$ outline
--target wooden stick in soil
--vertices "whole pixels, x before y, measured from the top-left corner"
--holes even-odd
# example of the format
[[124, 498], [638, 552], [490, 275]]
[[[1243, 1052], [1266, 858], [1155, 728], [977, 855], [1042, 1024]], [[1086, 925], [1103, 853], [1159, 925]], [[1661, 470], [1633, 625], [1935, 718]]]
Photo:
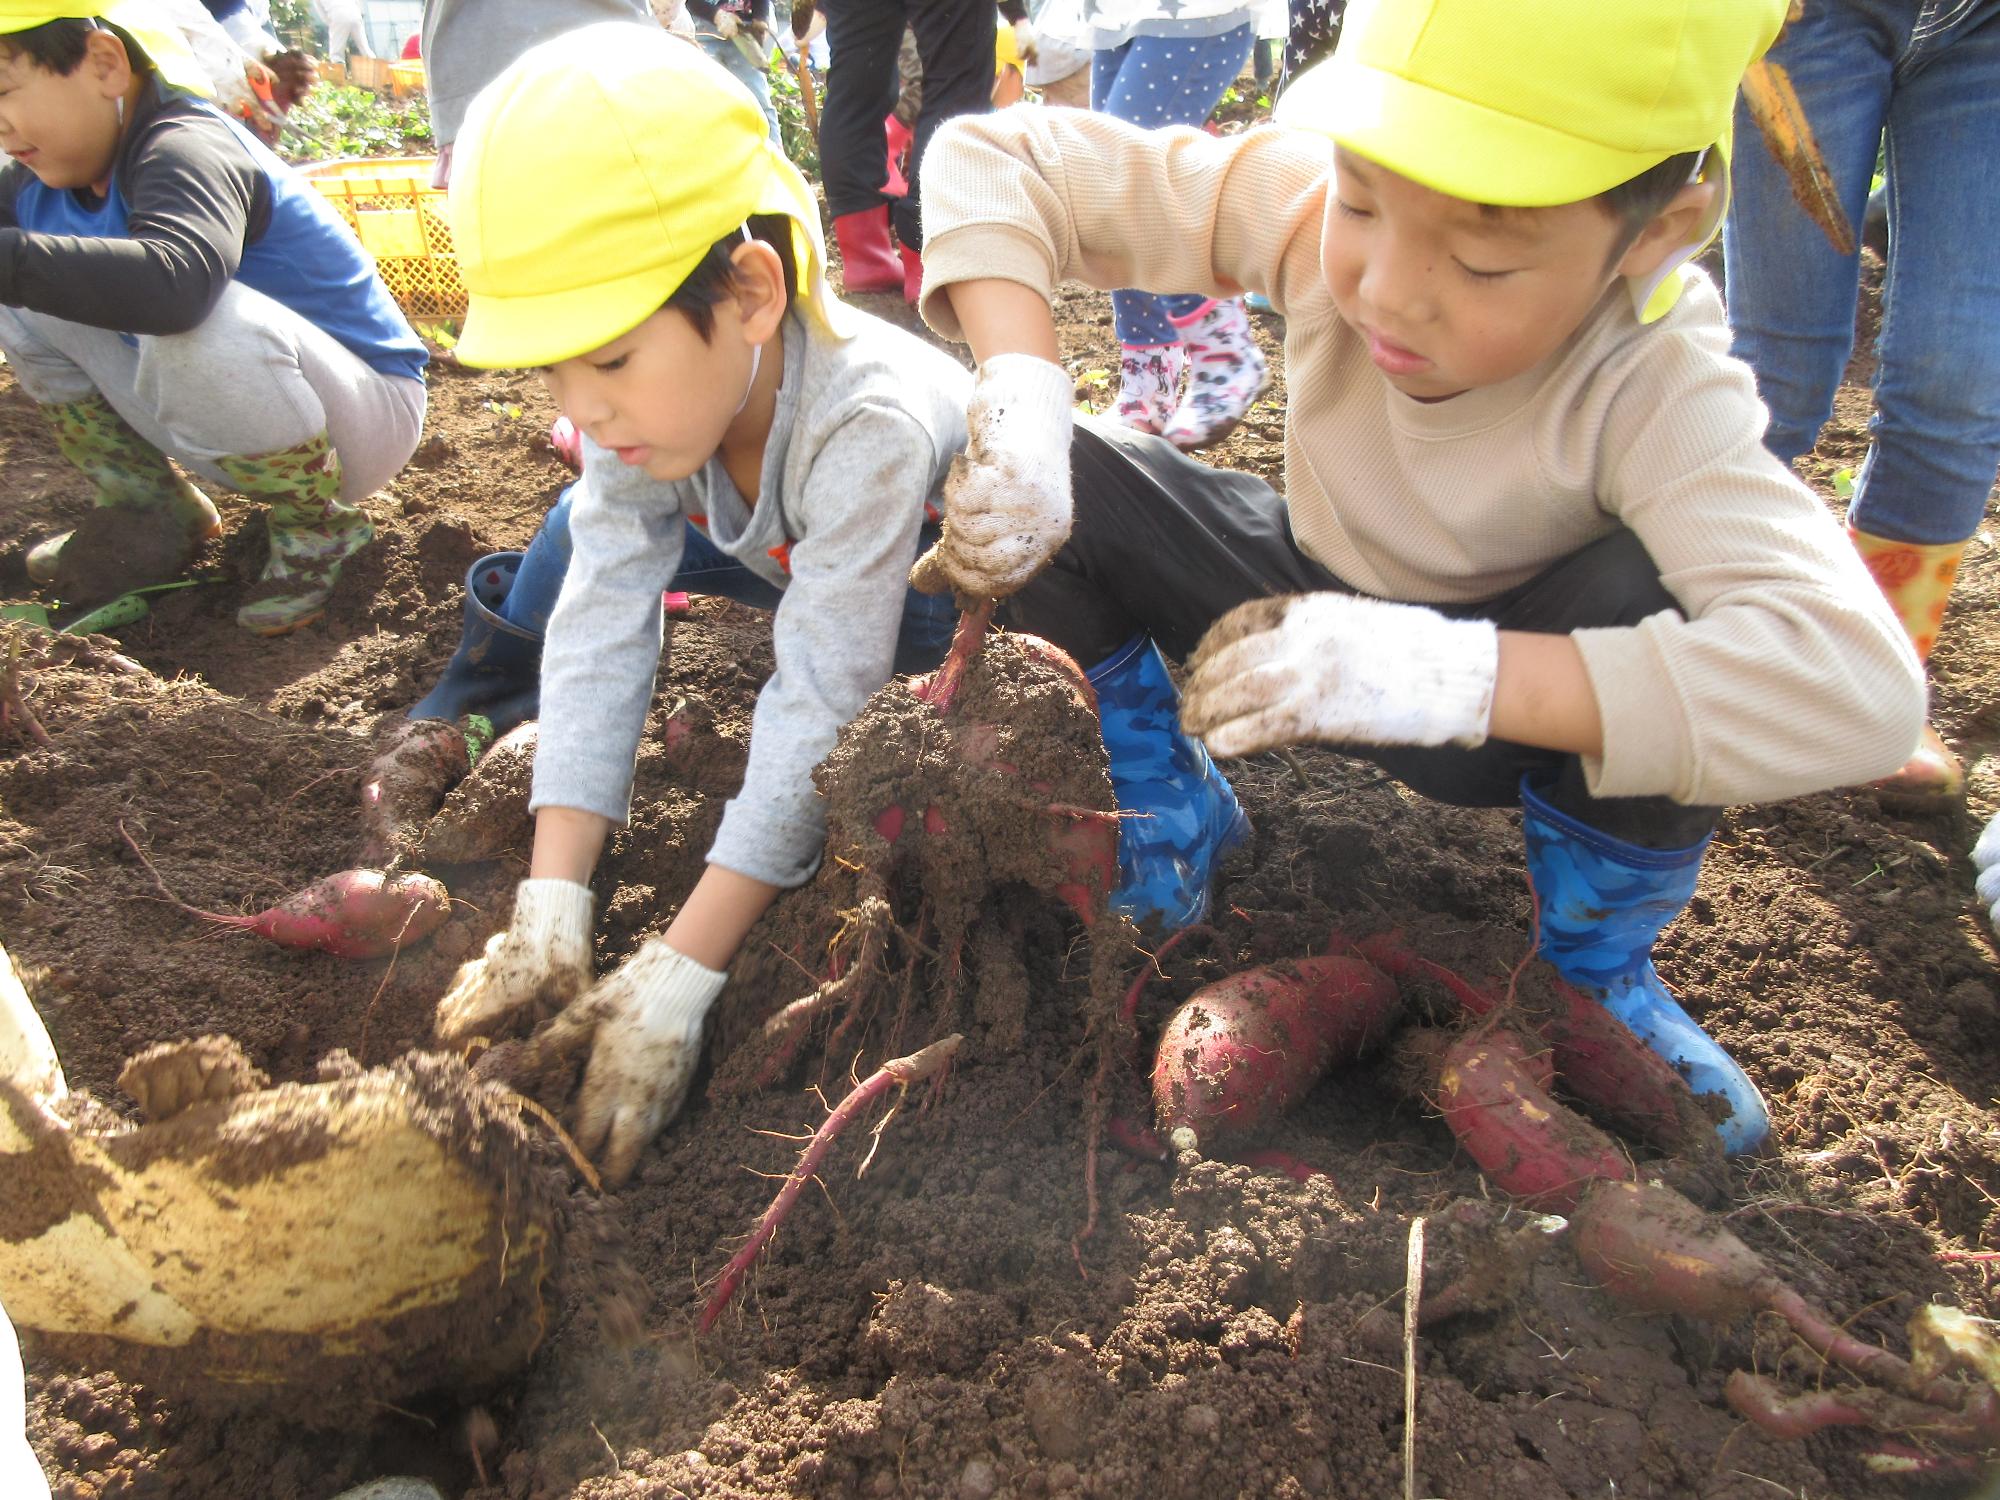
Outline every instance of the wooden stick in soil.
[[832, 1144], [844, 1128], [892, 1086], [901, 1090], [940, 1071], [955, 1056], [963, 1037], [956, 1032], [908, 1056], [890, 1060], [855, 1087], [827, 1117], [805, 1148], [798, 1162], [741, 1249], [725, 1267], [698, 1321], [698, 1332], [705, 1333], [711, 1329], [786, 1216], [805, 1184], [813, 1179]]
[[1416, 1500], [1417, 1368], [1415, 1342], [1420, 1319], [1425, 1257], [1425, 1220], [1420, 1214], [1411, 1221], [1406, 1260], [1406, 1284], [1403, 1337], [1405, 1418], [1403, 1444], [1404, 1500]]

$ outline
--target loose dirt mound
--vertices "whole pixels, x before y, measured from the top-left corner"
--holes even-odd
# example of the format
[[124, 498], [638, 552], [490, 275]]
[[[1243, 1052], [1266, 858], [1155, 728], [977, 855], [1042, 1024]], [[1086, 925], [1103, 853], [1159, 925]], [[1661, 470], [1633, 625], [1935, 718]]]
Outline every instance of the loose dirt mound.
[[[1368, 1067], [1323, 1086], [1270, 1142], [1328, 1173], [1304, 1183], [1248, 1166], [1102, 1162], [1103, 1220], [1078, 1264], [1070, 1243], [1082, 1223], [1089, 961], [1070, 913], [1047, 901], [996, 910], [977, 967], [1009, 976], [1006, 995], [970, 996], [958, 1065], [934, 1102], [906, 1101], [858, 1182], [865, 1131], [845, 1137], [714, 1337], [691, 1337], [704, 1286], [733, 1252], [824, 1107], [884, 1053], [822, 1055], [824, 1028], [775, 1090], [703, 1089], [613, 1202], [653, 1295], [640, 1344], [618, 1352], [566, 1303], [530, 1371], [470, 1413], [442, 1399], [339, 1433], [301, 1433], [296, 1413], [214, 1416], [27, 1336], [33, 1439], [66, 1496], [315, 1500], [381, 1472], [419, 1472], [471, 1500], [636, 1500], [640, 1496], [1401, 1496], [1403, 1351], [1374, 1310], [1397, 1307], [1409, 1219], [1481, 1191], [1443, 1129]], [[52, 745], [0, 744], [0, 938], [20, 958], [73, 1081], [115, 1104], [122, 1060], [152, 1043], [226, 1032], [277, 1082], [303, 1080], [336, 1047], [372, 1066], [428, 1043], [428, 1014], [454, 967], [505, 920], [519, 858], [437, 868], [461, 905], [436, 939], [395, 959], [354, 964], [201, 933], [155, 894], [116, 831], [122, 820], [189, 902], [245, 910], [355, 861], [355, 785], [375, 720], [422, 693], [456, 641], [461, 576], [481, 552], [524, 543], [562, 478], [540, 437], [551, 411], [532, 381], [440, 369], [433, 384], [430, 458], [370, 504], [383, 538], [352, 566], [328, 621], [282, 641], [250, 642], [230, 620], [263, 545], [241, 502], [220, 498], [231, 535], [201, 560], [225, 581], [167, 596], [119, 641], [154, 677], [83, 663], [31, 671], [26, 687]], [[1931, 1297], [2000, 1315], [1990, 1284], [2000, 1190], [2000, 998], [1992, 941], [1970, 899], [1970, 818], [1898, 822], [1861, 792], [1732, 811], [1659, 966], [1770, 1093], [1778, 1150], [1732, 1171], [1730, 1226], [1858, 1332], [1897, 1345], [1910, 1308]], [[1439, 1496], [1855, 1497], [1879, 1492], [1842, 1436], [1782, 1447], [1746, 1431], [1719, 1400], [1727, 1370], [1771, 1363], [1777, 1347], [1757, 1327], [1695, 1328], [1620, 1315], [1556, 1252], [1499, 1312], [1446, 1323], [1418, 1345], [1417, 1494]], [[1183, 945], [1145, 994], [1143, 1028], [1209, 978], [1407, 919], [1449, 932], [1473, 978], [1503, 977], [1527, 944], [1517, 817], [1423, 804], [1361, 764], [1319, 751], [1230, 767], [1257, 833], [1217, 889], [1217, 940]], [[771, 668], [766, 624], [751, 610], [701, 600], [673, 634], [628, 830], [615, 839], [598, 877], [600, 969], [662, 927], [691, 888], [747, 741], [754, 691]], [[1939, 727], [1973, 761], [1976, 814], [2000, 801], [1987, 755], [2000, 740], [2000, 564], [1976, 542], [1934, 666]], [[16, 392], [0, 392], [0, 450], [16, 501], [0, 518], [0, 577], [18, 593], [24, 544], [79, 518], [88, 502]], [[726, 1017], [760, 1016], [815, 985], [824, 954], [787, 953], [782, 902], [740, 967]], [[1278, 479], [1282, 390], [1215, 456]], [[1076, 299], [1064, 337], [1076, 370], [1116, 370], [1101, 298]], [[1858, 458], [1866, 396], [1848, 391], [1816, 476]], [[1443, 1278], [1484, 1244], [1477, 1224], [1435, 1233], [1432, 1273]], [[742, 1083], [734, 1020], [709, 1050], [720, 1079]], [[1779, 1373], [1796, 1389], [1814, 1382], [1793, 1351]]]

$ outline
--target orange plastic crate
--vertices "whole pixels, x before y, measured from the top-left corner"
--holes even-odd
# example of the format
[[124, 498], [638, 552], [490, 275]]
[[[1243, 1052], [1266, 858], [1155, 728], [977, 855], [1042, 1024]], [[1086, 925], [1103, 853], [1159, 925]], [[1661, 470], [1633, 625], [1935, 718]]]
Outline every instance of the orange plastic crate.
[[299, 170], [327, 197], [374, 259], [386, 286], [407, 315], [416, 318], [458, 318], [466, 312], [466, 295], [456, 262], [444, 193], [430, 186], [434, 157], [396, 157], [341, 160], [307, 166]]

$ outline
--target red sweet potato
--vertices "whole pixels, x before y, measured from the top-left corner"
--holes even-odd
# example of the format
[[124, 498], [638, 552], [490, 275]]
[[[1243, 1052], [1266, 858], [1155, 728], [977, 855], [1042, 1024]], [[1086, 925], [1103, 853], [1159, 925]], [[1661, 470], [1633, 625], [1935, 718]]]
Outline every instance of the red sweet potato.
[[[1049, 892], [1071, 907], [1085, 925], [1093, 924], [1117, 881], [1117, 830], [1115, 821], [1099, 810], [1046, 805], [1039, 810], [1055, 882]], [[962, 761], [975, 769], [1013, 776], [1021, 773], [1002, 753], [1004, 727], [970, 720], [961, 714], [954, 716], [953, 742]], [[1082, 670], [1066, 652], [1037, 636], [1010, 632], [1010, 638], [1054, 671], [1045, 680], [1061, 684], [1094, 720], [1098, 714], [1095, 694]], [[955, 699], [958, 676], [950, 660], [936, 672], [907, 679], [910, 692], [945, 711]], [[892, 844], [911, 831], [911, 809], [892, 803], [874, 818], [875, 831]], [[935, 837], [950, 831], [950, 820], [940, 807], [929, 803], [921, 810], [921, 832]], [[1053, 789], [1044, 781], [1023, 781], [1023, 791], [1046, 797]]]
[[1546, 1059], [1529, 1052], [1515, 1031], [1495, 1025], [1466, 1034], [1446, 1048], [1438, 1071], [1437, 1100], [1448, 1127], [1472, 1159], [1502, 1189], [1553, 1212], [1568, 1212], [1584, 1187], [1595, 1181], [1623, 1179], [1630, 1174], [1627, 1161], [1607, 1135], [1549, 1097], [1547, 1086], [1552, 1071]]
[[386, 874], [379, 870], [355, 869], [322, 878], [262, 912], [240, 916], [187, 909], [218, 925], [253, 932], [283, 946], [323, 951], [345, 958], [380, 957], [431, 935], [449, 916], [449, 896], [442, 884], [427, 876], [413, 873]]
[[1392, 981], [1373, 965], [1351, 956], [1312, 958], [1248, 970], [1212, 983], [1192, 995], [1167, 1022], [1157, 1048], [1152, 1075], [1153, 1100], [1162, 1135], [1188, 1126], [1203, 1148], [1269, 1124], [1306, 1094], [1331, 1066], [1357, 1059], [1390, 1032], [1400, 1010], [1399, 996]]
[[1676, 1192], [1658, 1183], [1598, 1183], [1572, 1214], [1572, 1236], [1579, 1261], [1599, 1286], [1633, 1310], [1727, 1322], [1766, 1306], [1779, 1283], [1765, 1262], [1716, 1218], [1705, 1213]]
[[471, 768], [465, 736], [455, 724], [440, 720], [398, 720], [382, 735], [382, 747], [370, 764], [361, 789], [364, 858], [374, 862], [398, 856], [415, 831], [436, 812], [448, 792]]
[[477, 766], [445, 796], [443, 804], [424, 827], [417, 847], [423, 861], [453, 864], [495, 859], [512, 849], [526, 849], [534, 830], [529, 808], [538, 723], [528, 720], [494, 742], [481, 757]]

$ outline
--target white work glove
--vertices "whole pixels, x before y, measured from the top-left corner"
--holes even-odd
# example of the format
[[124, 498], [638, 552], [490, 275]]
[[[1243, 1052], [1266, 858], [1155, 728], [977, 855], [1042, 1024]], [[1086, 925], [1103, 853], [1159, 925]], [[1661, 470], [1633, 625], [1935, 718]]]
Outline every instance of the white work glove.
[[493, 1027], [521, 1007], [538, 1003], [561, 1008], [590, 986], [593, 898], [589, 887], [561, 879], [528, 879], [519, 883], [512, 920], [506, 929], [491, 936], [482, 956], [462, 964], [437, 1008], [434, 1024], [438, 1038], [450, 1044]]
[[740, 29], [740, 23], [736, 15], [729, 11], [718, 9], [712, 18], [716, 32], [724, 41], [734, 40]]
[[1038, 60], [1038, 37], [1030, 20], [1025, 17], [1011, 23], [1017, 49], [1024, 65], [1032, 67]]
[[1977, 872], [1975, 888], [1980, 903], [1988, 909], [1989, 920], [1996, 934], [2000, 936], [2000, 814], [1996, 814], [1984, 827], [1971, 853], [1971, 858]]
[[1211, 627], [1191, 657], [1180, 722], [1218, 757], [1238, 756], [1301, 741], [1387, 745], [1476, 747], [1487, 737], [1497, 673], [1498, 630], [1489, 620], [1453, 621], [1428, 608], [1335, 593], [1316, 593], [1254, 600], [1227, 613]]
[[577, 1109], [576, 1141], [586, 1154], [599, 1155], [605, 1180], [616, 1184], [629, 1176], [642, 1149], [683, 1106], [700, 1057], [703, 1020], [726, 981], [726, 973], [710, 969], [673, 948], [662, 938], [654, 938], [542, 1030], [536, 1044], [563, 1054], [589, 1038], [591, 1053]]
[[1028, 354], [999, 354], [979, 367], [967, 414], [968, 448], [954, 459], [944, 492], [945, 512], [941, 540], [912, 568], [911, 583], [927, 593], [949, 590], [977, 598], [1002, 598], [1026, 584], [1059, 550], [1071, 529], [1070, 458], [1074, 381], [1061, 366]]

